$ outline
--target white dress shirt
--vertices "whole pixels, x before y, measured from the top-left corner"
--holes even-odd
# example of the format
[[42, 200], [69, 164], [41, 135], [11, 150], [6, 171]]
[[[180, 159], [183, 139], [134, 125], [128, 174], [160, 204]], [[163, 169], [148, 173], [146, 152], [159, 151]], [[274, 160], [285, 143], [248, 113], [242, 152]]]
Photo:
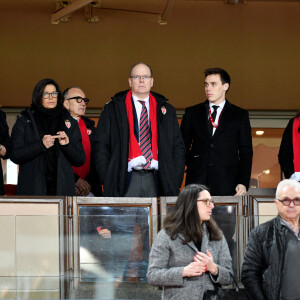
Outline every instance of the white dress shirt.
[[[218, 104], [219, 108], [217, 109], [217, 113], [214, 123], [218, 125], [219, 123], [219, 118], [226, 102], [226, 101], [225, 99], [222, 103]], [[211, 111], [211, 115], [214, 111], [213, 105], [217, 105], [216, 104], [209, 102], [209, 104]], [[216, 129], [213, 125], [213, 130], [212, 135], [214, 135], [214, 134], [216, 130]], [[209, 116], [208, 117], [209, 119]]]

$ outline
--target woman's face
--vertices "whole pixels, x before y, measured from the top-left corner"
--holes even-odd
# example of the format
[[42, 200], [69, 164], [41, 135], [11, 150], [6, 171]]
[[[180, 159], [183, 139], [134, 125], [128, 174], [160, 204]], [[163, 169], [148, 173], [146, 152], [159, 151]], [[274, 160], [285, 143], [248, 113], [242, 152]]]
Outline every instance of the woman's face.
[[56, 92], [56, 88], [54, 85], [50, 84], [47, 84], [45, 88], [42, 95], [42, 105], [44, 108], [51, 109], [56, 107], [57, 105], [57, 96], [56, 94], [54, 98], [52, 92]]
[[[197, 206], [198, 212], [201, 222], [210, 220], [210, 219], [214, 205], [211, 201], [211, 196], [209, 192], [205, 190], [199, 193], [197, 201]], [[207, 204], [208, 202], [208, 206]]]

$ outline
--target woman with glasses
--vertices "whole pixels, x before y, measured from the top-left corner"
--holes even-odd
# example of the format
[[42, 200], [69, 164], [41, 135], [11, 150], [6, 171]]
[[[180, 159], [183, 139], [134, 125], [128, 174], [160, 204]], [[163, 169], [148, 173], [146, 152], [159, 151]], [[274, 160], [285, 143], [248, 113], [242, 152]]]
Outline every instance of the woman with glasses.
[[12, 148], [11, 159], [14, 163], [19, 164], [19, 170], [17, 194], [20, 195], [75, 195], [75, 186], [72, 165], [79, 166], [83, 164], [85, 160], [85, 156], [82, 144], [80, 131], [77, 123], [63, 106], [63, 100], [61, 91], [57, 83], [51, 79], [43, 79], [36, 84], [33, 93], [31, 107], [26, 109], [22, 112], [12, 130]]
[[212, 212], [214, 205], [207, 187], [197, 184], [192, 184], [185, 187], [179, 195], [174, 208], [167, 216], [164, 222], [163, 228], [159, 233], [153, 244], [150, 254], [148, 271], [147, 275], [149, 284], [163, 287], [163, 299], [182, 299], [197, 300], [202, 299], [203, 295], [206, 290], [214, 290], [213, 283], [217, 283], [227, 285], [231, 283], [230, 273], [232, 273], [231, 258], [226, 241], [220, 229], [211, 217]]

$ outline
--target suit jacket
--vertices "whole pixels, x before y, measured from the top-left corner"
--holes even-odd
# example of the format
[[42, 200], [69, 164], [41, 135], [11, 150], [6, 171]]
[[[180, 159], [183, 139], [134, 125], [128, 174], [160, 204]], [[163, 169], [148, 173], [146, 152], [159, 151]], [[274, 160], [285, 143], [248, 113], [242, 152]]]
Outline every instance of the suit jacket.
[[[129, 134], [127, 114], [125, 103], [125, 98], [128, 91], [124, 91], [116, 94], [109, 103], [106, 104], [98, 122], [96, 134], [95, 147], [95, 161], [101, 184], [104, 184], [104, 191], [103, 196], [115, 197], [124, 196], [131, 178], [131, 172], [127, 172], [128, 162], [128, 148]], [[177, 196], [183, 179], [185, 160], [185, 149], [178, 123], [175, 108], [167, 103], [167, 99], [163, 96], [157, 93], [151, 92], [157, 101], [157, 119], [158, 141], [158, 155], [159, 171], [155, 173], [158, 184], [159, 195], [166, 196]]]
[[192, 183], [198, 183], [207, 185], [211, 190], [211, 195], [234, 195], [236, 184], [242, 184], [248, 188], [251, 174], [253, 150], [252, 145], [251, 129], [250, 125], [248, 112], [232, 104], [227, 100], [219, 119], [219, 125], [213, 136], [210, 135], [208, 127], [209, 102], [206, 100], [205, 102], [186, 108], [181, 125], [181, 130], [187, 152], [186, 163], [187, 168], [186, 185]]
[[[164, 229], [160, 231], [152, 246], [149, 258], [149, 264], [147, 276], [149, 285], [161, 286], [164, 288], [162, 300], [197, 300], [202, 299], [205, 290], [214, 290], [213, 282], [225, 285], [231, 284], [230, 272], [232, 275], [231, 262], [231, 257], [229, 252], [227, 243], [224, 237], [219, 241], [209, 241], [209, 235], [204, 222], [204, 231], [202, 239], [201, 249], [197, 249], [195, 245], [192, 241], [187, 244], [183, 244], [184, 238], [182, 234], [178, 234], [177, 238], [173, 241]], [[200, 276], [182, 278], [183, 268], [193, 262], [193, 256], [199, 251], [205, 253], [208, 248], [219, 268], [219, 274], [216, 278], [207, 272]]]

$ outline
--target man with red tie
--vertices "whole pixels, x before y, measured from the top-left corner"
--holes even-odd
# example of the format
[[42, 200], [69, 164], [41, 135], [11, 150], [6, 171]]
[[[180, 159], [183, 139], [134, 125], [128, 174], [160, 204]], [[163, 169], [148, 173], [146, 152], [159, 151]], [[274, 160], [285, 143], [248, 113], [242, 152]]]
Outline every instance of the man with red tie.
[[79, 126], [81, 133], [82, 138], [82, 142], [86, 157], [85, 163], [80, 167], [73, 167], [76, 190], [76, 195], [81, 196], [101, 196], [101, 186], [94, 164], [94, 144], [95, 132], [96, 128], [94, 126], [95, 122], [92, 120], [84, 116], [85, 114], [86, 106], [90, 100], [84, 96], [86, 95], [84, 93], [79, 87], [71, 87], [66, 89], [63, 93], [64, 99], [64, 104], [65, 108], [69, 111], [72, 117], [78, 121]]
[[137, 63], [130, 68], [129, 85], [131, 89], [117, 93], [105, 106], [101, 114], [97, 128], [96, 145], [96, 166], [101, 182], [104, 186], [104, 196], [150, 197], [163, 196], [174, 196], [178, 195], [183, 177], [185, 149], [179, 127], [174, 107], [167, 103], [167, 99], [158, 93], [150, 92], [153, 85], [153, 80], [151, 67], [144, 63]]
[[225, 97], [230, 85], [230, 76], [225, 70], [218, 68], [205, 69], [205, 91], [207, 99], [205, 102], [186, 108], [181, 125], [181, 130], [187, 152], [186, 161], [187, 170], [186, 181], [186, 185], [192, 183], [199, 183], [207, 185], [211, 189], [211, 194], [217, 196], [234, 195], [241, 196], [245, 194], [248, 188], [251, 174], [253, 152], [252, 147], [251, 129], [250, 125], [248, 112], [230, 103]]

